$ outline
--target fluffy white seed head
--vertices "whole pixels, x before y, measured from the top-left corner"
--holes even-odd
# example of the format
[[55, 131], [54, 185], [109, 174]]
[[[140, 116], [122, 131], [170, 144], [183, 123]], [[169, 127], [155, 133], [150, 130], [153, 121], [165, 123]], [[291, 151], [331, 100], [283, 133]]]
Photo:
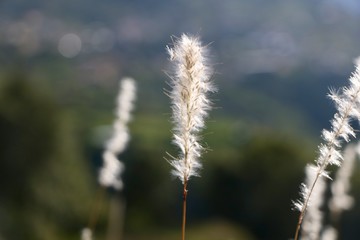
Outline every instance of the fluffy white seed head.
[[111, 138], [106, 143], [106, 149], [111, 152], [117, 154], [123, 152], [125, 149], [130, 137], [127, 126], [121, 121], [115, 121], [113, 125], [113, 134]]
[[[359, 108], [360, 106], [360, 61], [359, 59], [355, 61], [356, 68], [349, 80], [350, 83], [348, 87], [344, 87], [338, 91], [331, 90], [329, 96], [334, 102], [337, 110], [331, 123], [331, 130], [324, 130], [322, 135], [324, 143], [320, 144], [318, 157], [315, 161], [316, 165], [316, 176], [313, 182], [302, 184], [302, 188], [307, 191], [302, 190], [300, 194], [301, 196], [300, 200], [295, 202], [295, 209], [299, 209], [300, 213], [298, 227], [302, 224], [303, 217], [307, 215], [304, 213], [308, 210], [308, 206], [316, 189], [321, 182], [324, 176], [328, 177], [327, 169], [328, 165], [336, 165], [340, 167], [344, 158], [339, 150], [341, 147], [343, 141], [348, 142], [351, 138], [355, 137], [355, 132], [350, 123], [352, 119], [360, 120]], [[296, 235], [297, 237], [298, 231], [297, 229]]]
[[180, 179], [183, 183], [188, 180], [191, 176], [197, 176], [201, 165], [199, 158], [203, 149], [199, 142], [199, 138], [198, 134], [205, 126], [204, 120], [208, 114], [212, 104], [208, 98], [208, 92], [216, 91], [210, 81], [212, 70], [207, 59], [207, 49], [201, 43], [197, 37], [188, 36], [184, 34], [175, 41], [173, 47], [167, 47], [170, 58], [174, 65], [174, 72], [171, 78], [171, 90], [168, 94], [172, 102], [172, 119], [174, 123], [173, 133], [174, 133], [173, 143], [180, 148], [180, 153], [179, 157], [171, 160], [170, 162], [174, 169], [172, 173]]
[[130, 138], [127, 125], [131, 118], [131, 112], [133, 109], [133, 102], [135, 101], [136, 93], [136, 88], [135, 81], [130, 78], [126, 78], [121, 81], [120, 86], [120, 90], [117, 98], [116, 119], [113, 125], [113, 136], [109, 139], [105, 145], [105, 150], [103, 154], [103, 165], [99, 172], [98, 180], [101, 185], [107, 187], [112, 187], [118, 190], [122, 190], [123, 184], [120, 176], [124, 169], [123, 164], [117, 159], [117, 155], [124, 151]]
[[123, 163], [119, 161], [115, 155], [111, 152], [106, 150], [103, 154], [103, 165], [99, 173], [99, 180], [98, 178], [99, 183], [103, 186], [109, 187], [111, 186], [118, 190], [119, 190], [123, 188], [123, 183], [119, 175], [123, 172], [124, 168]]
[[134, 106], [133, 102], [135, 101], [136, 95], [136, 88], [135, 81], [131, 78], [123, 78], [121, 82], [121, 91], [117, 98], [117, 104], [116, 115], [119, 120], [125, 123], [128, 123], [131, 119], [131, 113], [133, 110]]

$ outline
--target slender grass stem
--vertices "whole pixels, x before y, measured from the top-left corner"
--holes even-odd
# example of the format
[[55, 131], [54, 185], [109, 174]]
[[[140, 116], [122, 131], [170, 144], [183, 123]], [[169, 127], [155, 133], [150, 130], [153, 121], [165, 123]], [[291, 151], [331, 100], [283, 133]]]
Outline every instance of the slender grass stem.
[[92, 209], [91, 214], [89, 218], [88, 228], [92, 230], [94, 230], [96, 226], [101, 209], [102, 209], [103, 203], [102, 203], [105, 191], [105, 188], [101, 186], [99, 186], [96, 195], [95, 200], [92, 205]]
[[186, 221], [187, 205], [187, 192], [188, 194], [187, 185], [187, 181], [185, 181], [183, 187], [183, 203], [182, 220], [182, 240], [185, 240]]
[[[296, 229], [294, 240], [298, 240], [300, 230], [302, 222], [304, 218], [309, 201], [309, 199], [308, 197], [305, 201], [303, 209], [300, 214]], [[311, 188], [309, 196], [310, 196], [313, 191], [314, 188], [318, 179], [320, 176], [319, 172], [316, 176], [316, 177]]]

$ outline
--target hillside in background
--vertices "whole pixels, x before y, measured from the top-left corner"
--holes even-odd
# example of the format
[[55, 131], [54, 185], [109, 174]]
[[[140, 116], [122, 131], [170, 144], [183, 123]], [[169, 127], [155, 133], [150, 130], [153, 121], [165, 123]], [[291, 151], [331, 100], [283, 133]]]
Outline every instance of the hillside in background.
[[[68, 3], [61, 1], [54, 3], [39, 1], [1, 1], [0, 6], [0, 47], [5, 52], [0, 59], [2, 71], [9, 69], [14, 64], [21, 63], [21, 67], [36, 79], [43, 78], [46, 84], [56, 88], [60, 102], [64, 94], [75, 93], [74, 86], [80, 88], [70, 99], [66, 96], [66, 101], [84, 101], [93, 87], [97, 87], [110, 94], [118, 79], [126, 75], [132, 76], [139, 81], [140, 91], [143, 95], [145, 111], [153, 106], [155, 111], [167, 112], [166, 99], [163, 95], [162, 88], [166, 87], [164, 70], [169, 70], [165, 48], [166, 44], [171, 44], [170, 36], [178, 36], [183, 32], [199, 34], [205, 43], [209, 43], [216, 71], [214, 78], [219, 88], [218, 103], [221, 115], [226, 115], [249, 118], [262, 124], [267, 122], [271, 125], [285, 117], [295, 116], [286, 111], [293, 112], [300, 121], [293, 119], [294, 127], [299, 127], [295, 122], [304, 122], [309, 125], [310, 131], [318, 131], [326, 125], [332, 111], [325, 99], [328, 87], [343, 85], [353, 68], [352, 62], [359, 52], [357, 40], [360, 36], [357, 24], [359, 19], [358, 6], [349, 5], [351, 1], [320, 1], [316, 3], [309, 1], [227, 1], [223, 2], [211, 1], [165, 1], [83, 1], [79, 0]], [[63, 58], [58, 50], [60, 40], [66, 33], [72, 33], [79, 38], [81, 46], [71, 59]], [[85, 101], [104, 102], [111, 102], [111, 98], [100, 100], [96, 98], [102, 94], [97, 92], [93, 98]], [[247, 101], [256, 101], [250, 105]]]
[[[0, 239], [23, 240], [17, 226], [25, 226], [27, 235], [37, 239], [78, 239], [78, 231], [87, 224], [92, 199], [96, 199], [96, 178], [104, 143], [110, 134], [119, 80], [125, 76], [133, 77], [137, 82], [138, 96], [134, 118], [130, 125], [132, 139], [127, 150], [121, 158], [127, 167], [124, 173], [125, 189], [121, 195], [127, 200], [127, 213], [124, 227], [127, 239], [177, 239], [180, 190], [180, 183], [170, 178], [170, 167], [163, 158], [167, 151], [175, 155], [177, 151], [171, 144], [170, 102], [163, 89], [169, 89], [167, 73], [172, 72], [165, 47], [184, 32], [200, 36], [203, 43], [207, 44], [215, 71], [213, 79], [219, 91], [212, 95], [214, 106], [202, 137], [208, 151], [204, 155], [202, 177], [193, 180], [190, 191], [189, 234], [210, 239], [209, 229], [217, 229], [230, 239], [289, 239], [295, 227], [296, 213], [291, 211], [291, 201], [297, 198], [298, 185], [303, 177], [303, 167], [314, 158], [322, 129], [327, 127], [335, 109], [332, 102], [326, 96], [329, 89], [346, 85], [353, 68], [353, 61], [360, 53], [360, 3], [352, 0], [291, 1], [283, 0], [226, 0], [222, 1], [208, 0], [195, 1], [187, 0], [152, 1], [136, 0], [75, 0], [71, 1], [19, 0], [2, 0], [0, 5], [0, 127], [6, 134], [1, 135], [0, 160], [4, 175], [0, 191]], [[106, 214], [119, 196], [110, 190], [106, 193], [104, 207], [99, 217], [98, 238], [103, 237], [108, 221]], [[340, 223], [345, 236], [359, 236], [358, 229], [355, 224], [360, 218], [359, 206]], [[23, 179], [13, 182], [10, 176], [16, 175], [18, 162]], [[32, 152], [32, 147], [49, 149], [44, 153]], [[359, 177], [354, 177], [354, 190], [360, 186]], [[11, 148], [15, 152], [22, 152], [27, 156], [12, 154]], [[30, 199], [28, 204], [23, 206], [24, 199]], [[23, 185], [19, 194], [14, 190]], [[357, 189], [354, 194], [360, 198], [360, 193]]]

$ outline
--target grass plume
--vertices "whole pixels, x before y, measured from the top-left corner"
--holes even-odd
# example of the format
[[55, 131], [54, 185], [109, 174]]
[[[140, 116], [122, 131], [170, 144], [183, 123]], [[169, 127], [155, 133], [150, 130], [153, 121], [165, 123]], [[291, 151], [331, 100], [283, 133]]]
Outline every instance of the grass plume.
[[311, 183], [302, 184], [301, 195], [301, 199], [294, 203], [295, 209], [300, 211], [299, 219], [295, 233], [295, 240], [297, 240], [299, 236], [299, 231], [313, 193], [315, 190], [317, 184], [323, 176], [329, 178], [327, 171], [327, 167], [330, 165], [335, 165], [340, 167], [342, 163], [343, 157], [340, 151], [343, 141], [350, 142], [351, 137], [355, 137], [355, 132], [350, 123], [351, 119], [360, 119], [359, 104], [360, 106], [360, 58], [355, 61], [356, 68], [349, 80], [350, 82], [349, 87], [344, 87], [338, 91], [331, 90], [329, 96], [335, 103], [337, 112], [335, 114], [331, 122], [331, 130], [323, 130], [322, 135], [324, 142], [319, 147], [319, 154], [314, 165], [309, 166], [314, 173], [315, 177]]
[[113, 133], [111, 138], [105, 143], [105, 150], [103, 154], [103, 165], [99, 171], [98, 181], [101, 186], [98, 190], [89, 221], [88, 227], [83, 229], [81, 237], [82, 240], [92, 240], [92, 231], [96, 224], [99, 212], [101, 208], [102, 195], [103, 195], [106, 187], [112, 187], [116, 190], [122, 190], [123, 184], [121, 177], [121, 174], [124, 170], [124, 165], [116, 156], [124, 151], [130, 138], [127, 126], [131, 119], [131, 112], [134, 108], [133, 103], [136, 97], [136, 88], [135, 81], [131, 78], [125, 78], [121, 80], [119, 91], [116, 102], [116, 118], [113, 124]]
[[124, 168], [122, 162], [117, 159], [117, 155], [124, 151], [130, 138], [127, 125], [131, 119], [131, 112], [133, 109], [133, 103], [135, 99], [136, 86], [134, 80], [130, 78], [125, 78], [121, 81], [119, 94], [117, 98], [116, 119], [113, 125], [114, 132], [110, 140], [106, 143], [105, 150], [103, 154], [103, 166], [100, 170], [98, 179], [100, 184], [105, 187], [112, 187], [120, 191], [123, 187], [123, 183], [120, 176]]
[[171, 90], [168, 94], [172, 103], [172, 119], [174, 124], [173, 135], [173, 143], [180, 148], [180, 153], [178, 157], [173, 157], [169, 161], [173, 168], [172, 174], [180, 179], [183, 184], [183, 210], [182, 239], [185, 240], [186, 207], [187, 187], [190, 177], [195, 176], [199, 176], [199, 170], [202, 166], [199, 159], [203, 150], [203, 148], [199, 142], [199, 133], [205, 126], [205, 120], [211, 107], [211, 103], [208, 97], [208, 93], [216, 91], [211, 82], [212, 69], [207, 58], [207, 49], [201, 43], [197, 37], [189, 36], [184, 34], [178, 39], [176, 39], [172, 48], [167, 47], [167, 50], [174, 67], [174, 72], [171, 78]]

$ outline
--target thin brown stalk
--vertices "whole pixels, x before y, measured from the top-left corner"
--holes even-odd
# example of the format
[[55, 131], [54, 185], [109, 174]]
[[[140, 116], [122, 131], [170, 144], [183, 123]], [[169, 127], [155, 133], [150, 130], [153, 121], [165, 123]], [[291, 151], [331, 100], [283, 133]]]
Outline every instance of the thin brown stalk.
[[[310, 197], [309, 197], [305, 200], [304, 205], [304, 206], [300, 214], [296, 229], [294, 240], [298, 240], [300, 230], [302, 222], [304, 218], [306, 211], [307, 205], [308, 207]], [[312, 186], [311, 187], [309, 195], [310, 196], [313, 191], [314, 188], [318, 179], [320, 176], [319, 172], [316, 176]]]
[[105, 191], [105, 188], [101, 186], [99, 186], [97, 191], [95, 200], [92, 205], [91, 210], [92, 208], [91, 214], [89, 218], [88, 228], [91, 230], [94, 230], [97, 223], [100, 212], [103, 204], [102, 203]]
[[[298, 240], [300, 228], [305, 215], [306, 210], [311, 196], [314, 188], [317, 182], [317, 181], [321, 175], [321, 173], [325, 171], [325, 169], [329, 163], [329, 159], [330, 159], [336, 146], [334, 142], [330, 142], [328, 146], [330, 152], [329, 153], [325, 159], [317, 173], [314, 181], [310, 189], [309, 193], [304, 201], [304, 205], [300, 214], [298, 222], [296, 229], [294, 240]], [[350, 106], [346, 109], [344, 114], [342, 117], [341, 124], [339, 125], [344, 126], [345, 122], [349, 121], [349, 117], [352, 106], [355, 105], [355, 96], [352, 97]], [[339, 138], [340, 134], [342, 130], [340, 127], [335, 133], [335, 138]], [[357, 93], [359, 92], [358, 90]]]
[[183, 187], [183, 203], [182, 220], [182, 240], [185, 240], [185, 236], [186, 222], [186, 214], [187, 210], [186, 212], [187, 194], [188, 190], [187, 189], [187, 182], [185, 179]]

